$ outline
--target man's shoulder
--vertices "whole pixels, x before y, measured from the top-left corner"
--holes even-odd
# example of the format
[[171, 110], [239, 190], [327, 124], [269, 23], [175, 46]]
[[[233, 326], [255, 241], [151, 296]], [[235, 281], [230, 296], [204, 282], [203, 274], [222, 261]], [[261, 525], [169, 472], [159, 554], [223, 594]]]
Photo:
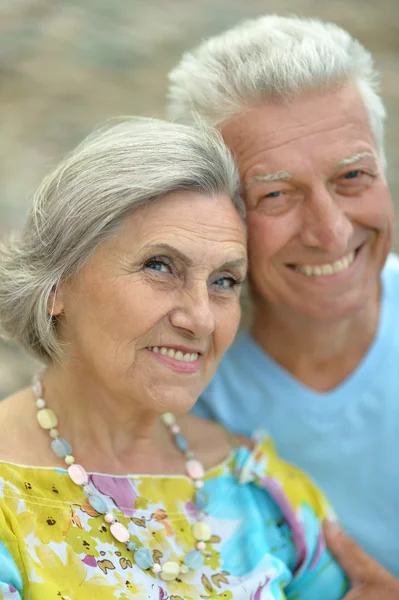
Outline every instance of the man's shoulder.
[[390, 253], [386, 261], [382, 274], [383, 280], [389, 279], [397, 283], [399, 288], [399, 256], [395, 253]]
[[382, 307], [386, 315], [385, 321], [389, 321], [389, 328], [391, 332], [396, 334], [399, 327], [399, 320], [397, 316], [399, 304], [399, 257], [397, 254], [391, 253], [388, 257], [382, 273], [382, 282], [383, 294]]

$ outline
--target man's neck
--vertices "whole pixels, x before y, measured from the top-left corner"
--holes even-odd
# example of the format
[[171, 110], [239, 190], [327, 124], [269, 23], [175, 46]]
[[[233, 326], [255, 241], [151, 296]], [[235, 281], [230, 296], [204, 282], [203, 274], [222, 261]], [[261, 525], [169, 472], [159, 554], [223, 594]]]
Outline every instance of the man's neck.
[[255, 309], [251, 329], [251, 333], [259, 345], [278, 363], [306, 386], [317, 391], [329, 391], [344, 381], [356, 368], [366, 353], [376, 334], [379, 318], [379, 292], [370, 301], [367, 306], [354, 316], [327, 323], [316, 322], [297, 315], [283, 313], [268, 306], [259, 306]]

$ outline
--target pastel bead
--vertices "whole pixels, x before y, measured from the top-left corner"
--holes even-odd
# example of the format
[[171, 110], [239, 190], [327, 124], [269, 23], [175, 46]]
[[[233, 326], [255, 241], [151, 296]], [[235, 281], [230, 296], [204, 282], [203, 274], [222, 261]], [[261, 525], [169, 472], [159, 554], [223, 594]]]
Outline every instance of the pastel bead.
[[187, 461], [186, 465], [186, 469], [188, 474], [190, 478], [195, 479], [202, 479], [204, 475], [204, 469], [202, 465], [199, 461], [194, 459], [195, 460], [191, 460]]
[[65, 463], [69, 466], [73, 465], [75, 462], [75, 458], [71, 455], [67, 455], [65, 458]]
[[196, 545], [197, 550], [203, 552], [205, 551], [206, 547], [206, 545], [204, 541], [199, 541]]
[[198, 510], [202, 510], [206, 507], [207, 503], [207, 495], [201, 490], [197, 490], [195, 494], [195, 503]]
[[186, 452], [188, 449], [189, 445], [187, 440], [184, 436], [179, 433], [180, 434], [175, 435], [175, 441], [176, 445], [181, 452]]
[[134, 558], [135, 562], [142, 570], [146, 570], [150, 568], [153, 564], [153, 560], [151, 552], [146, 548], [138, 548], [134, 553]]
[[183, 560], [184, 564], [188, 567], [192, 569], [197, 570], [203, 565], [204, 561], [204, 557], [202, 553], [197, 550], [193, 549], [186, 554]]
[[113, 522], [110, 528], [111, 533], [116, 540], [122, 543], [124, 543], [128, 542], [130, 538], [130, 534], [126, 527], [121, 523], [117, 522]]
[[180, 429], [179, 425], [175, 424], [171, 426], [171, 430], [174, 435], [176, 435], [180, 433]]
[[38, 409], [42, 409], [46, 407], [46, 404], [44, 399], [42, 398], [38, 398], [36, 401], [36, 406]]
[[109, 524], [114, 522], [115, 520], [115, 518], [113, 514], [111, 513], [106, 513], [104, 517], [105, 522]]
[[57, 426], [58, 422], [58, 418], [52, 409], [47, 408], [43, 408], [37, 412], [37, 419], [40, 426], [44, 429], [49, 430]]
[[165, 425], [169, 426], [170, 427], [174, 425], [176, 421], [175, 416], [171, 413], [164, 413], [161, 417]]
[[185, 574], [188, 573], [189, 569], [187, 565], [181, 565], [180, 568], [180, 572], [181, 574]]
[[160, 578], [165, 581], [170, 581], [174, 580], [178, 576], [180, 569], [180, 567], [178, 563], [174, 561], [166, 561], [162, 566], [160, 574]]
[[51, 447], [54, 453], [58, 456], [62, 458], [64, 458], [68, 455], [72, 455], [72, 447], [70, 443], [66, 440], [62, 438], [55, 438], [51, 443]]
[[59, 437], [59, 433], [57, 429], [54, 428], [49, 431], [49, 433], [50, 437], [54, 439]]
[[68, 471], [69, 475], [73, 482], [77, 485], [86, 485], [88, 482], [88, 476], [86, 471], [83, 466], [82, 466], [78, 464], [73, 464], [68, 467]]
[[156, 574], [160, 573], [162, 569], [161, 565], [157, 564], [159, 563], [154, 563], [152, 566], [152, 571]]
[[42, 386], [41, 382], [39, 378], [35, 378], [35, 379], [32, 386], [33, 393], [35, 397], [36, 398], [40, 398], [42, 395]]
[[198, 541], [203, 541], [205, 542], [210, 540], [211, 536], [212, 535], [210, 526], [206, 523], [202, 521], [198, 521], [193, 527], [193, 532], [194, 538]]
[[131, 540], [127, 542], [127, 549], [130, 551], [134, 551], [136, 549], [137, 545], [135, 541]]
[[95, 494], [88, 496], [88, 500], [90, 504], [98, 514], [106, 514], [108, 509], [106, 502], [99, 495]]
[[202, 480], [197, 480], [196, 482], [195, 480], [194, 486], [195, 484], [195, 488], [200, 489], [204, 486], [204, 481]]

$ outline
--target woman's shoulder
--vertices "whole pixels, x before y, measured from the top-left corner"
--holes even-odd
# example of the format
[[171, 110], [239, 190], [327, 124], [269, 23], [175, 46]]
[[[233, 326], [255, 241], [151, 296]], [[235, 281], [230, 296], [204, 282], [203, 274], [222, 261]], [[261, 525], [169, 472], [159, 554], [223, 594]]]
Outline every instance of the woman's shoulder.
[[19, 391], [1, 401], [0, 402], [0, 461], [21, 464], [32, 464], [41, 449], [42, 443], [36, 419], [36, 409], [32, 397], [30, 389], [26, 388]]
[[216, 422], [198, 417], [190, 413], [180, 416], [178, 422], [181, 428], [181, 432], [187, 440], [191, 449], [203, 464], [206, 470], [210, 469], [225, 460], [231, 453], [235, 445], [233, 436], [221, 425]]
[[236, 473], [241, 483], [252, 482], [265, 489], [279, 504], [288, 502], [296, 513], [306, 508], [311, 510], [318, 519], [332, 518], [334, 514], [323, 493], [311, 477], [298, 467], [286, 461], [280, 456], [272, 439], [267, 433], [258, 432], [249, 440], [242, 438], [242, 442], [237, 452], [236, 465]]

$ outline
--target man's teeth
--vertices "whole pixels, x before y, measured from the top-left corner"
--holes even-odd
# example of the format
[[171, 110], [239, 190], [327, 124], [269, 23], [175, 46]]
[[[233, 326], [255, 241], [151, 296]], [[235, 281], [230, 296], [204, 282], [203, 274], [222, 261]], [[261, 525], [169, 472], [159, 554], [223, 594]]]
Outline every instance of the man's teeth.
[[308, 276], [320, 276], [331, 275], [336, 274], [346, 269], [353, 263], [355, 256], [355, 252], [351, 252], [345, 257], [332, 263], [325, 264], [314, 266], [316, 265], [310, 265], [296, 266], [295, 269], [300, 272]]
[[164, 356], [167, 356], [176, 360], [184, 362], [193, 362], [197, 360], [199, 356], [199, 354], [195, 352], [193, 353], [184, 353], [180, 351], [165, 347], [153, 347], [149, 349], [155, 353], [158, 353]]

